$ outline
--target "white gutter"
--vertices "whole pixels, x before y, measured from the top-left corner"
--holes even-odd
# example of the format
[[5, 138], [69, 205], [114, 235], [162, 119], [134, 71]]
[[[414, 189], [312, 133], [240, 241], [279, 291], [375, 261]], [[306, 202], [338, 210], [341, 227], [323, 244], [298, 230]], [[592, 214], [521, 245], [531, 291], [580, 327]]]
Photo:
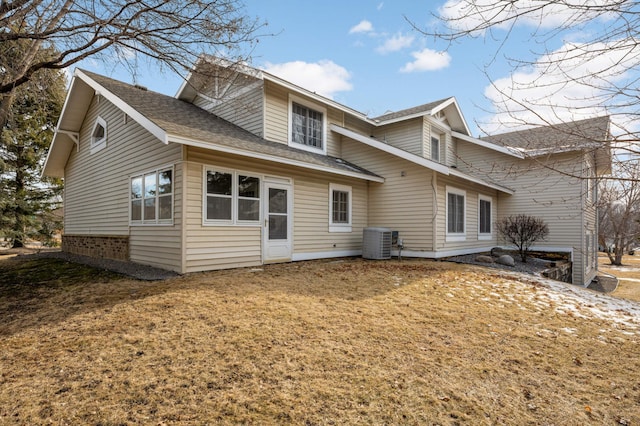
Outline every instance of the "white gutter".
[[380, 183], [384, 183], [385, 179], [381, 177], [358, 172], [338, 169], [328, 166], [313, 164], [298, 160], [286, 158], [275, 155], [261, 153], [208, 142], [199, 141], [172, 135], [168, 135], [169, 142], [212, 150], [263, 160], [319, 171], [345, 176], [357, 178]]

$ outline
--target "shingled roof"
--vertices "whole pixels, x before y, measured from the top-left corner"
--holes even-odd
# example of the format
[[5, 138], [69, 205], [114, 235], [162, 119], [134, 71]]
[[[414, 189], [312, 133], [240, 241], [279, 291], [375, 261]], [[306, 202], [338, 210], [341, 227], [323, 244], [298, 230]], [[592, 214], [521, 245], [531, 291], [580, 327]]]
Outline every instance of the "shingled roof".
[[242, 151], [290, 160], [312, 166], [319, 166], [340, 173], [354, 173], [379, 178], [376, 174], [339, 158], [314, 153], [294, 148], [287, 145], [266, 140], [238, 126], [187, 102], [87, 71], [80, 71], [163, 130], [169, 137], [198, 142], [200, 147], [210, 145], [211, 149], [222, 146]]
[[423, 113], [427, 113], [451, 98], [449, 97], [436, 101], [424, 104], [410, 108], [388, 113], [377, 117], [372, 118], [372, 120], [381, 122], [414, 115]]
[[609, 116], [599, 117], [517, 131], [500, 134], [481, 138], [484, 140], [502, 146], [514, 148], [524, 152], [548, 151], [552, 150], [563, 151], [580, 150], [586, 148], [606, 147], [610, 136], [609, 131]]

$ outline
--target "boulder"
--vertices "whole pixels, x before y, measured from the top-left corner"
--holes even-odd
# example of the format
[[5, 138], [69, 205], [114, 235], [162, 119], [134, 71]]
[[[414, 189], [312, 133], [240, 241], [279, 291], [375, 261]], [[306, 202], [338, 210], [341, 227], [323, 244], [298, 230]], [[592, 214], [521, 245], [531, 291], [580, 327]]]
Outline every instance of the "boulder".
[[495, 247], [491, 249], [491, 256], [498, 257], [504, 254], [505, 254], [505, 250], [504, 250], [500, 247]]
[[479, 255], [475, 257], [475, 261], [477, 262], [488, 263], [494, 263], [494, 259], [490, 256], [486, 255]]
[[502, 264], [508, 266], [515, 266], [515, 262], [512, 256], [508, 255], [505, 254], [498, 257], [498, 260], [497, 258], [496, 263]]

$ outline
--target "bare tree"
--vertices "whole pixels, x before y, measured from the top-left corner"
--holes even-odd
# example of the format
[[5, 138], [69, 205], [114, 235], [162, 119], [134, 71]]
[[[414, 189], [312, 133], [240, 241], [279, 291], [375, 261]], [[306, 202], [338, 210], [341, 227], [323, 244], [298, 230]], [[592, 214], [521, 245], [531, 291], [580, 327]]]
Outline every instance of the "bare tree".
[[505, 217], [496, 223], [496, 228], [501, 236], [508, 242], [516, 246], [519, 252], [522, 262], [526, 263], [529, 250], [533, 243], [540, 240], [544, 240], [549, 231], [547, 226], [543, 219], [522, 214]]
[[[229, 56], [256, 41], [256, 31], [262, 26], [258, 21], [247, 18], [240, 0], [10, 0], [0, 2], [0, 41], [5, 52], [11, 51], [11, 45], [17, 43], [28, 48], [17, 49], [21, 55], [6, 54], [0, 57], [0, 128], [4, 127], [13, 99], [13, 94], [16, 88], [33, 78], [34, 74], [44, 69], [61, 70], [89, 57], [112, 63], [119, 62], [133, 68], [138, 58], [144, 58], [182, 74], [191, 68], [201, 53]], [[47, 56], [40, 54], [46, 46], [51, 54]]]
[[640, 237], [640, 187], [637, 183], [640, 178], [640, 162], [637, 158], [615, 163], [616, 175], [626, 178], [618, 180], [607, 180], [602, 182], [600, 188], [600, 198], [598, 204], [598, 214], [599, 226], [598, 237], [599, 245], [604, 248], [612, 265], [621, 265], [623, 257]]
[[[449, 44], [458, 43], [471, 38], [483, 38], [486, 43], [496, 46], [494, 54], [484, 64], [484, 71], [491, 84], [486, 92], [495, 109], [496, 122], [478, 124], [484, 133], [493, 134], [497, 128], [554, 126], [561, 122], [573, 121], [596, 116], [610, 116], [613, 124], [612, 132], [616, 135], [616, 148], [634, 154], [639, 153], [637, 128], [640, 123], [640, 90], [638, 70], [640, 65], [640, 3], [626, 0], [579, 1], [571, 0], [447, 0], [437, 13], [438, 25], [423, 27], [411, 24], [425, 35]], [[524, 52], [528, 56], [505, 57], [511, 66], [510, 77], [496, 79], [491, 74], [491, 65], [499, 60], [514, 38], [516, 26], [527, 30], [528, 45], [524, 48], [520, 39], [518, 52]]]

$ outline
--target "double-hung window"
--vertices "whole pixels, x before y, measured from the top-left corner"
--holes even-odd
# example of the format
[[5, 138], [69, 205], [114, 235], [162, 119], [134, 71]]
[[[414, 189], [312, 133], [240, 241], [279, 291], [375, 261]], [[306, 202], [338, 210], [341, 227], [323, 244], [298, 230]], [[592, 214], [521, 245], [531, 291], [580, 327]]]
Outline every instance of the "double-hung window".
[[290, 145], [299, 148], [316, 152], [325, 152], [325, 124], [326, 110], [320, 107], [314, 106], [304, 101], [295, 99], [290, 101], [290, 119], [289, 121]]
[[150, 172], [132, 177], [130, 183], [130, 222], [135, 225], [140, 224], [171, 224], [173, 219], [173, 169], [164, 169]]
[[258, 224], [260, 219], [260, 178], [249, 174], [235, 171], [224, 171], [210, 169], [206, 171], [205, 178], [204, 222], [214, 224]]
[[487, 196], [479, 195], [479, 199], [478, 224], [478, 239], [491, 239], [492, 229], [492, 198]]
[[329, 191], [330, 202], [329, 217], [329, 232], [352, 232], [352, 187], [343, 185], [330, 184]]
[[464, 241], [466, 238], [465, 228], [466, 214], [466, 191], [460, 190], [456, 188], [446, 187], [447, 203], [446, 207], [447, 225], [446, 241]]

